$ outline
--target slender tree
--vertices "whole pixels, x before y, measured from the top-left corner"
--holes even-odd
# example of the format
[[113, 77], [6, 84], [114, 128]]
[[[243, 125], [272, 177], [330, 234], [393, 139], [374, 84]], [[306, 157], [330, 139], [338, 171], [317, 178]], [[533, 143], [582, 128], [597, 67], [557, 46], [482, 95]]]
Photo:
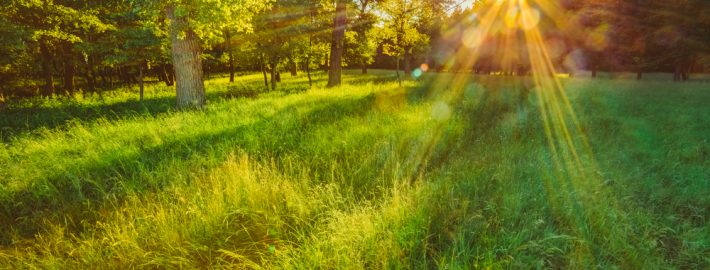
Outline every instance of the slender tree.
[[344, 39], [347, 20], [346, 21], [347, 4], [345, 0], [336, 0], [336, 8], [333, 22], [332, 40], [331, 44], [329, 73], [327, 86], [332, 87], [339, 86], [342, 81], [342, 58], [344, 50]]

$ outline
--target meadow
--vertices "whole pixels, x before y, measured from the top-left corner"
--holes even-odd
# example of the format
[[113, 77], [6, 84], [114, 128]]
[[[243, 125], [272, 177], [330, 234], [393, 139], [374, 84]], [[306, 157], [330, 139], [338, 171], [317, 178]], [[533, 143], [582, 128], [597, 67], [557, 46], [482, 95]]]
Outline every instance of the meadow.
[[[577, 118], [564, 116], [551, 120], [541, 116], [541, 105], [527, 78], [434, 73], [399, 84], [391, 71], [372, 71], [366, 76], [349, 71], [341, 88], [324, 88], [327, 74], [317, 73], [311, 89], [305, 76], [285, 76], [277, 91], [265, 92], [261, 74], [245, 74], [230, 84], [223, 76], [206, 81], [209, 105], [203, 110], [174, 110], [174, 90], [157, 84], [148, 84], [145, 102], [138, 102], [137, 88], [122, 88], [95, 96], [15, 101], [0, 110], [0, 268], [16, 269], [242, 268], [251, 269], [527, 269], [531, 268], [710, 269], [710, 84], [703, 82], [640, 81], [613, 79], [564, 78], [561, 82]], [[550, 123], [567, 123], [569, 147], [565, 150], [548, 132]], [[447, 86], [450, 81], [460, 82], [464, 87], [456, 91]]]

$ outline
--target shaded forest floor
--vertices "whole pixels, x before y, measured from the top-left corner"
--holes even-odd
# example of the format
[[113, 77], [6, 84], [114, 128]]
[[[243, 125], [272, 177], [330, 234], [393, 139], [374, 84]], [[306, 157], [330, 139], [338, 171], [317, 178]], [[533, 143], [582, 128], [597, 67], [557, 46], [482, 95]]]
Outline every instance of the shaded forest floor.
[[[209, 107], [199, 111], [173, 111], [174, 93], [170, 88], [149, 85], [144, 103], [138, 103], [136, 89], [121, 89], [92, 97], [57, 100], [29, 100], [10, 104], [0, 115], [0, 268], [181, 268], [216, 267], [309, 269], [320, 268], [355, 269], [408, 268], [618, 268], [629, 269], [677, 268], [710, 269], [710, 94], [707, 83], [685, 83], [574, 79], [562, 80], [579, 122], [561, 116], [557, 121], [570, 123], [570, 142], [584, 142], [574, 154], [581, 169], [555, 165], [555, 152], [550, 145], [534, 88], [528, 95], [526, 79], [428, 73], [419, 81], [406, 81], [400, 88], [391, 72], [373, 71], [368, 75], [348, 73], [343, 87], [326, 90], [324, 74], [318, 74], [311, 90], [304, 75], [292, 78], [285, 74], [279, 91], [265, 92], [261, 74], [243, 76], [230, 85], [225, 77], [207, 81]], [[465, 86], [456, 92], [449, 88], [451, 80]]]

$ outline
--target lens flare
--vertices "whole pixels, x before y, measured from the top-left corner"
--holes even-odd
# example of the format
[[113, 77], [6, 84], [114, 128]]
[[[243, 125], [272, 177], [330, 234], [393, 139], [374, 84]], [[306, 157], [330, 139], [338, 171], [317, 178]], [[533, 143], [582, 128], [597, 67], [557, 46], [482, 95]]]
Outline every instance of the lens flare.
[[420, 78], [423, 74], [423, 73], [422, 69], [418, 68], [417, 68], [413, 70], [411, 75], [412, 75], [413, 78], [416, 79]]
[[429, 69], [429, 65], [425, 63], [424, 63], [420, 65], [420, 69], [424, 72], [427, 72]]
[[[612, 237], [622, 237], [623, 233], [608, 224], [594, 224], [594, 205], [606, 205], [617, 208], [612, 191], [604, 189], [599, 176], [595, 172], [597, 167], [591, 147], [587, 141], [585, 132], [567, 95], [566, 89], [558, 76], [556, 65], [562, 64], [570, 71], [582, 69], [586, 64], [584, 56], [580, 51], [569, 52], [571, 48], [561, 40], [549, 39], [547, 31], [543, 32], [543, 14], [546, 22], [553, 22], [559, 31], [568, 31], [572, 25], [560, 9], [558, 1], [542, 0], [499, 0], [481, 10], [474, 24], [465, 19], [459, 26], [463, 31], [459, 41], [461, 45], [452, 57], [443, 62], [446, 69], [458, 71], [474, 70], [483, 74], [498, 72], [501, 76], [514, 74], [530, 76], [517, 83], [527, 94], [521, 94], [521, 103], [528, 104], [530, 109], [537, 110], [536, 115], [541, 119], [543, 135], [548, 146], [548, 152], [540, 155], [549, 161], [550, 168], [540, 168], [547, 177], [541, 180], [548, 198], [551, 210], [556, 219], [569, 225], [569, 233], [582, 239], [573, 252], [585, 257], [594, 251], [591, 244], [592, 233]], [[452, 116], [452, 106], [457, 102], [464, 102], [471, 106], [485, 106], [485, 102], [478, 102], [483, 98], [496, 94], [497, 88], [485, 88], [476, 81], [482, 78], [461, 72], [433, 77], [433, 83], [448, 91], [440, 100], [432, 104], [431, 117], [438, 122], [431, 127], [433, 134], [442, 134], [446, 123]], [[586, 45], [600, 50], [608, 46], [607, 33], [608, 27], [602, 26], [587, 35]], [[518, 125], [526, 116], [518, 110], [518, 118], [503, 117], [508, 125]], [[416, 164], [425, 164], [430, 157], [430, 151], [414, 156]], [[431, 147], [439, 141], [438, 135], [427, 138], [423, 144]], [[584, 261], [579, 265], [594, 265], [594, 261]]]

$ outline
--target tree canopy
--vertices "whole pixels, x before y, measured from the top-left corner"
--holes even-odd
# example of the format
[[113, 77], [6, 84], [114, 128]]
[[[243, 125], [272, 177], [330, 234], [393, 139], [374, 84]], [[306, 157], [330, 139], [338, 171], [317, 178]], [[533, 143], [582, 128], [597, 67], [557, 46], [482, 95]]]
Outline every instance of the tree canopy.
[[[120, 84], [143, 83], [143, 77], [156, 77], [167, 85], [176, 87], [178, 107], [202, 107], [204, 103], [204, 85], [201, 78], [212, 72], [229, 72], [233, 82], [236, 69], [263, 72], [267, 90], [277, 89], [281, 70], [296, 76], [300, 69], [310, 77], [311, 70], [329, 69], [329, 85], [338, 85], [341, 67], [358, 68], [364, 73], [371, 67], [402, 69], [407, 77], [415, 67], [425, 63], [441, 71], [466, 71], [490, 74], [527, 74], [531, 73], [524, 31], [530, 26], [540, 31], [551, 62], [558, 71], [574, 74], [587, 70], [595, 77], [597, 71], [634, 72], [640, 80], [645, 72], [671, 72], [676, 80], [687, 80], [691, 73], [705, 70], [710, 63], [710, 2], [699, 0], [669, 1], [612, 0], [516, 1], [479, 0], [466, 7], [467, 1], [439, 0], [178, 0], [165, 1], [146, 0], [117, 1], [19, 0], [0, 3], [0, 92], [6, 97], [69, 95], [99, 93]], [[471, 54], [477, 54], [475, 61], [469, 59]]]

